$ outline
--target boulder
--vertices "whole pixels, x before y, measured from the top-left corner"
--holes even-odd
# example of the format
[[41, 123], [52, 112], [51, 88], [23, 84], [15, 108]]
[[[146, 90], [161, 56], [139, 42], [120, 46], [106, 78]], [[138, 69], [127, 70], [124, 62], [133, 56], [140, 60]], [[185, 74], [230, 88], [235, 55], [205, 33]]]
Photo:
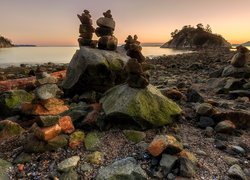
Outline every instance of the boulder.
[[225, 67], [222, 73], [222, 77], [231, 77], [240, 78], [244, 77], [246, 78], [250, 77], [250, 68], [249, 66], [239, 67], [235, 67], [231, 65], [230, 65], [226, 67]]
[[0, 122], [0, 143], [3, 140], [16, 136], [22, 133], [23, 131], [24, 133], [24, 129], [18, 124], [14, 122], [7, 120], [5, 120]]
[[162, 95], [160, 91], [158, 90], [152, 85], [147, 86], [145, 89], [137, 89], [129, 87], [126, 83], [122, 85], [119, 85], [113, 88], [106, 92], [104, 96], [100, 101], [102, 103], [103, 109], [107, 119], [118, 119], [126, 123], [127, 120], [133, 121], [137, 124], [142, 128], [155, 126], [156, 127], [162, 126], [173, 122], [173, 117], [180, 115], [182, 111], [176, 103]]
[[116, 84], [121, 84], [119, 83], [125, 82], [126, 76], [125, 78], [123, 69], [125, 65], [129, 58], [122, 50], [117, 52], [113, 51], [108, 51], [86, 47], [80, 47], [80, 50], [77, 50], [68, 66], [66, 77], [63, 82], [62, 86], [64, 89], [67, 95], [72, 94], [81, 94], [85, 91], [92, 90], [99, 92], [104, 92], [108, 89], [112, 87]]
[[145, 171], [138, 165], [136, 160], [134, 158], [130, 157], [124, 159], [114, 162], [114, 163], [103, 168], [100, 168], [96, 178], [98, 180], [118, 180], [122, 179], [141, 180], [145, 180], [147, 179], [147, 175]]
[[23, 90], [13, 90], [4, 93], [0, 95], [0, 107], [1, 111], [0, 112], [0, 116], [4, 117], [8, 116], [12, 116], [16, 113], [15, 109], [23, 103], [30, 102], [34, 99], [34, 96], [31, 94]]

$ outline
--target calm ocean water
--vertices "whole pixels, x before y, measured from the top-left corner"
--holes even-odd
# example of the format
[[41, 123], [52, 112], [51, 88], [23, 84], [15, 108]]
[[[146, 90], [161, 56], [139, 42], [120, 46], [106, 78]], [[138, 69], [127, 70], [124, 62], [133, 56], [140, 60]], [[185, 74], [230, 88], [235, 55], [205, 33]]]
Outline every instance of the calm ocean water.
[[[12, 65], [19, 65], [23, 63], [26, 64], [38, 64], [50, 62], [57, 63], [69, 63], [75, 52], [80, 47], [15, 47], [11, 48], [0, 48], [0, 67], [4, 67]], [[164, 48], [160, 48], [159, 46], [143, 46], [143, 51], [142, 53], [146, 56], [150, 57], [164, 55], [171, 55], [185, 53], [190, 52], [188, 51], [176, 50]]]

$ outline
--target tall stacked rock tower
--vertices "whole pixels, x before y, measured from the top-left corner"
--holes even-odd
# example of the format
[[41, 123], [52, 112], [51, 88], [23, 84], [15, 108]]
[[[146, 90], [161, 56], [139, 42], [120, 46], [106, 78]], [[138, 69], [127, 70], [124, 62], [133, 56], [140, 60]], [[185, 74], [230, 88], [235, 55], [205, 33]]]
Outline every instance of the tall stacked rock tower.
[[103, 13], [104, 17], [99, 18], [97, 21], [98, 28], [96, 28], [95, 32], [98, 37], [100, 37], [99, 41], [98, 42], [98, 47], [99, 49], [108, 50], [116, 50], [118, 42], [117, 38], [114, 35], [113, 37], [113, 33], [115, 29], [115, 22], [112, 17], [111, 12], [109, 9], [108, 11], [107, 11]]
[[80, 25], [79, 30], [80, 36], [78, 40], [79, 44], [79, 46], [93, 46], [95, 44], [93, 40], [92, 42], [93, 33], [95, 32], [94, 26], [93, 28], [92, 23], [93, 25], [90, 13], [88, 10], [84, 10], [84, 14], [83, 12], [82, 15], [77, 15], [82, 24]]

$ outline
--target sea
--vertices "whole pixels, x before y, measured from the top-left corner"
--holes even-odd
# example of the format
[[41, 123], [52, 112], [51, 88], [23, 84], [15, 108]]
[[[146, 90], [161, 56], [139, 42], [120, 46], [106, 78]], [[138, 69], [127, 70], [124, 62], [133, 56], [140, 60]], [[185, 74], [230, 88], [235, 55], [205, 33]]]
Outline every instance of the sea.
[[[79, 49], [79, 47], [41, 47], [37, 46], [35, 47], [20, 47], [4, 48], [0, 48], [0, 67], [2, 68], [10, 66], [18, 66], [21, 64], [41, 64], [50, 62], [55, 63], [69, 63], [77, 49]], [[189, 53], [192, 51], [182, 50], [178, 50], [167, 48], [160, 48], [160, 44], [150, 44], [146, 45], [142, 45], [142, 51], [143, 55], [148, 57], [151, 58], [157, 56], [169, 55], [173, 55], [185, 53]], [[250, 45], [248, 48], [250, 49]]]
[[[0, 67], [17, 66], [21, 64], [41, 64], [49, 62], [56, 63], [69, 63], [77, 49], [79, 49], [79, 47], [41, 47], [37, 46], [35, 47], [20, 47], [4, 48], [0, 48]], [[181, 50], [177, 50], [166, 48], [160, 48], [160, 44], [151, 44], [153, 45], [148, 45], [142, 46], [142, 51], [143, 55], [148, 57], [151, 58], [157, 56], [168, 55], [172, 55], [185, 53], [189, 53], [191, 51]]]

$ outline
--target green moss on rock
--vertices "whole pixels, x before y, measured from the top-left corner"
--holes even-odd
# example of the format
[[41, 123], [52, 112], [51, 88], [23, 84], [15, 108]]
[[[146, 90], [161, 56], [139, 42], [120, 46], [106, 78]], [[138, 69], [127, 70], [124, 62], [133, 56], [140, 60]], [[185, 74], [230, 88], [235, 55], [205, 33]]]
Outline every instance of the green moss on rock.
[[90, 151], [96, 151], [99, 147], [100, 143], [101, 143], [99, 138], [97, 132], [91, 132], [89, 133], [88, 133], [85, 139], [85, 148]]
[[0, 122], [0, 140], [7, 139], [18, 135], [22, 133], [24, 130], [20, 125], [14, 122], [7, 120], [5, 120]]
[[133, 142], [137, 143], [143, 140], [146, 136], [146, 134], [144, 132], [132, 130], [124, 130], [123, 132], [127, 139]]

